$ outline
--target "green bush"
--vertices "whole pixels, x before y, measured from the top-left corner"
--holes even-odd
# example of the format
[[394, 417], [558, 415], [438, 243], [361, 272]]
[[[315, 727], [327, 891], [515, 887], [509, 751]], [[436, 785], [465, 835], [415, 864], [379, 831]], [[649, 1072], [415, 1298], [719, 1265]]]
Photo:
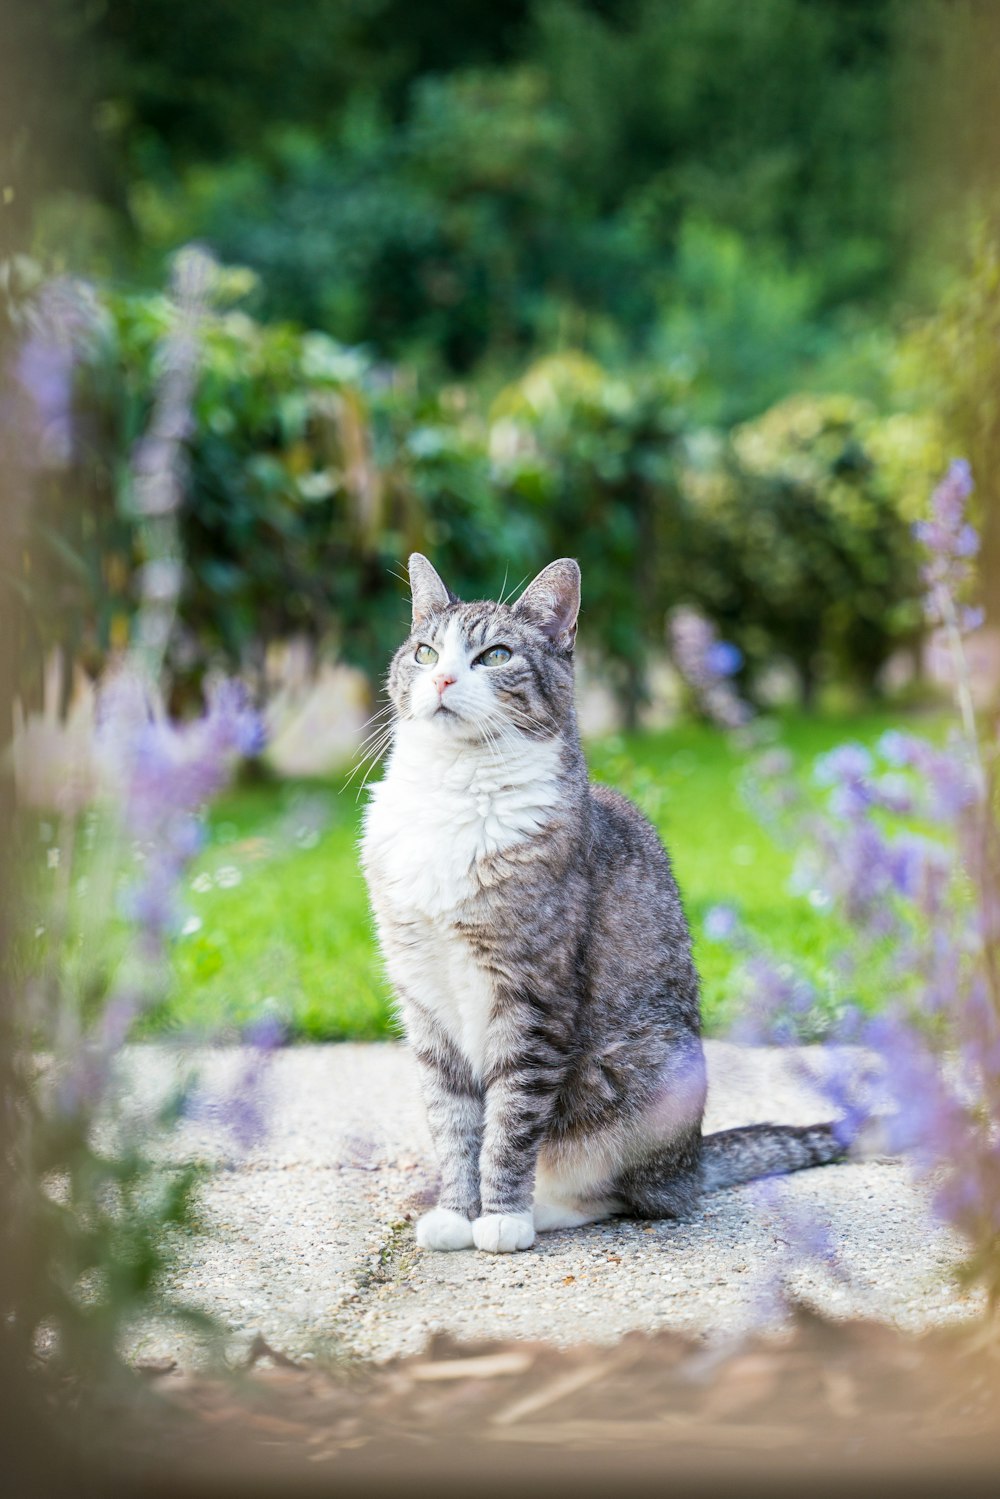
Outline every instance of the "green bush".
[[689, 495], [701, 518], [693, 534], [692, 597], [714, 619], [723, 634], [743, 648], [753, 677], [775, 655], [791, 662], [797, 673], [804, 702], [809, 703], [820, 680], [838, 676], [872, 692], [880, 669], [896, 645], [915, 642], [921, 626], [920, 589], [916, 551], [890, 454], [897, 433], [879, 422], [871, 408], [853, 398], [796, 396], [778, 404], [757, 420], [735, 428], [725, 449], [699, 470], [694, 465], [685, 476]]
[[[982, 537], [982, 574], [988, 583], [1000, 577], [1000, 406], [996, 397], [1000, 386], [1000, 221], [994, 213], [992, 224], [986, 217], [973, 223], [963, 250], [953, 265], [935, 313], [913, 324], [902, 344], [898, 380], [909, 402], [934, 414], [944, 446], [939, 451], [938, 472], [944, 471], [947, 460], [961, 453], [970, 462], [976, 487], [971, 510]], [[1000, 621], [999, 591], [994, 583], [984, 589], [984, 602], [993, 623]]]
[[[892, 215], [898, 190], [888, 122], [893, 48], [892, 0], [759, 0], [751, 12], [726, 0], [601, 0], [533, 0], [477, 16], [469, 6], [407, 7], [394, 0], [352, 6], [294, 1], [251, 15], [230, 48], [217, 44], [225, 22], [175, 0], [166, 26], [164, 0], [153, 0], [125, 26], [102, 14], [90, 18], [104, 151], [116, 158], [129, 211], [121, 249], [127, 263], [155, 277], [161, 255], [193, 237], [260, 274], [259, 311], [455, 375], [484, 365], [510, 378], [526, 360], [564, 347], [694, 359], [705, 386], [704, 419], [736, 419], [755, 414], [795, 384], [820, 347], [837, 341], [844, 305], [881, 306], [893, 290]], [[296, 24], [309, 43], [281, 70], [295, 46]]]
[[[870, 690], [891, 648], [919, 631], [918, 590], [910, 533], [916, 452], [935, 447], [915, 417], [878, 420], [870, 408], [846, 398], [795, 397], [733, 432], [730, 442], [690, 430], [688, 385], [672, 371], [646, 366], [614, 374], [583, 354], [566, 353], [535, 362], [486, 409], [472, 387], [426, 388], [405, 370], [392, 370], [322, 335], [257, 321], [231, 303], [249, 289], [248, 272], [219, 271], [215, 306], [205, 314], [179, 523], [184, 579], [169, 665], [181, 693], [214, 664], [261, 675], [268, 643], [297, 635], [379, 677], [406, 621], [400, 566], [414, 547], [431, 553], [452, 586], [465, 598], [510, 593], [553, 556], [574, 554], [583, 566], [586, 639], [605, 667], [631, 725], [645, 699], [648, 655], [662, 641], [665, 616], [677, 602], [694, 602], [744, 649], [752, 675], [777, 655], [794, 662], [807, 699], [823, 674], [851, 679]], [[143, 525], [133, 508], [128, 457], [144, 428], [158, 377], [157, 354], [172, 312], [166, 297], [106, 292], [97, 296], [77, 356], [77, 439], [71, 463], [39, 471], [26, 576], [47, 585], [46, 638], [93, 672], [128, 641], [144, 547]]]
[[[179, 519], [184, 581], [170, 664], [180, 686], [214, 663], [253, 669], [269, 639], [295, 634], [339, 644], [374, 670], [384, 644], [371, 596], [383, 594], [406, 522], [406, 494], [386, 481], [372, 455], [371, 374], [364, 360], [321, 335], [302, 334], [283, 324], [264, 325], [225, 305], [207, 313], [200, 328], [201, 350]], [[60, 644], [91, 672], [127, 644], [145, 552], [142, 519], [134, 509], [128, 460], [145, 427], [158, 378], [157, 352], [173, 312], [165, 296], [104, 292], [76, 349], [74, 446], [68, 461], [44, 466], [35, 473], [27, 572], [48, 597], [42, 645]], [[216, 292], [222, 303], [246, 289], [246, 273], [220, 272]]]
[[585, 356], [568, 354], [541, 360], [495, 401], [491, 443], [497, 477], [509, 495], [511, 507], [534, 515], [546, 558], [570, 553], [579, 560], [584, 576], [584, 616], [588, 641], [598, 643], [630, 727], [634, 727], [646, 688], [646, 664], [650, 649], [662, 639], [664, 613], [680, 588], [689, 519], [677, 478], [685, 387], [664, 373], [611, 375]]

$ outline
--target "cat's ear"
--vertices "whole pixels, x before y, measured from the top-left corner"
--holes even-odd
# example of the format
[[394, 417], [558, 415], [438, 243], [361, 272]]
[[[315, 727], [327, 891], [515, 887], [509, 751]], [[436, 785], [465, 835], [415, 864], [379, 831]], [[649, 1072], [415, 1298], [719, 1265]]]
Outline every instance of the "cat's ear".
[[516, 612], [526, 615], [555, 643], [571, 651], [575, 640], [581, 596], [581, 575], [579, 566], [575, 560], [564, 557], [548, 565], [527, 587], [512, 607]]
[[457, 602], [456, 596], [451, 593], [427, 558], [415, 551], [409, 556], [408, 568], [412, 602], [412, 621], [414, 628], [436, 609], [446, 607]]

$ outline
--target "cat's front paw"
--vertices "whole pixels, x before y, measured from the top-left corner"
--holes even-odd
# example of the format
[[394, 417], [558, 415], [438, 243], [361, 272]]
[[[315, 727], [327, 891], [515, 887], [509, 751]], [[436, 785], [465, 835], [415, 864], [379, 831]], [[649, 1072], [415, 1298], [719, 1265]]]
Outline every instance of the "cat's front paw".
[[475, 1220], [471, 1226], [474, 1242], [477, 1249], [490, 1253], [509, 1253], [530, 1248], [534, 1241], [535, 1235], [532, 1213], [486, 1214]]
[[466, 1249], [473, 1246], [473, 1224], [467, 1217], [451, 1209], [436, 1207], [421, 1216], [417, 1223], [416, 1232], [417, 1243], [422, 1248], [439, 1251], [448, 1251]]

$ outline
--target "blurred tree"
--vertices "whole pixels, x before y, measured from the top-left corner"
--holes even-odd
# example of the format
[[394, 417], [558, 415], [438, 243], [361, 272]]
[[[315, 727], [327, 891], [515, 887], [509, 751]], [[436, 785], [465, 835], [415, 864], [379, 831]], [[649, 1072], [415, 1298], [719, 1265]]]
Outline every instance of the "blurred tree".
[[682, 588], [687, 520], [677, 476], [679, 441], [684, 426], [683, 385], [660, 371], [628, 380], [612, 376], [584, 355], [566, 354], [539, 361], [496, 399], [490, 444], [494, 471], [514, 506], [534, 516], [543, 541], [536, 555], [549, 559], [568, 554], [578, 558], [584, 575], [587, 636], [609, 670], [628, 728], [635, 729], [646, 694], [648, 656], [662, 638], [663, 616]]
[[754, 421], [735, 428], [728, 448], [686, 473], [686, 488], [700, 523], [690, 531], [684, 594], [713, 618], [723, 635], [743, 649], [751, 679], [777, 657], [794, 665], [804, 706], [811, 706], [821, 680], [847, 680], [869, 694], [878, 686], [878, 673], [896, 646], [917, 640], [922, 626], [920, 579], [911, 528], [895, 486], [896, 470], [891, 460], [892, 434], [883, 433], [874, 411], [853, 398], [800, 396], [785, 400]]
[[[913, 322], [901, 348], [900, 382], [912, 404], [936, 412], [952, 456], [960, 454], [970, 461], [976, 488], [972, 504], [982, 534], [983, 576], [1000, 577], [1000, 223], [982, 217], [970, 227], [966, 216], [967, 241], [944, 287], [935, 314]], [[1000, 623], [1000, 598], [995, 590], [985, 594], [984, 602], [992, 623]]]
[[[645, 696], [647, 661], [676, 602], [697, 603], [744, 651], [752, 674], [778, 655], [796, 664], [807, 700], [823, 672], [871, 688], [890, 650], [919, 630], [918, 585], [910, 527], [915, 469], [941, 466], [935, 439], [915, 418], [881, 419], [851, 398], [796, 397], [736, 430], [730, 444], [689, 428], [688, 384], [662, 366], [615, 374], [579, 352], [539, 359], [497, 396], [488, 417], [473, 387], [428, 387], [413, 374], [390, 370], [320, 334], [256, 320], [224, 301], [247, 292], [248, 272], [218, 272], [219, 307], [205, 318], [179, 522], [185, 571], [169, 666], [183, 688], [215, 663], [260, 674], [270, 642], [302, 636], [378, 678], [405, 625], [396, 571], [414, 546], [432, 554], [453, 588], [467, 598], [511, 591], [555, 555], [575, 555], [586, 576], [587, 636], [634, 727]], [[131, 489], [129, 456], [146, 425], [171, 304], [160, 295], [82, 292], [76, 336], [26, 344], [15, 368], [36, 416], [18, 415], [16, 430], [40, 427], [34, 470], [22, 476], [36, 494], [17, 587], [46, 593], [39, 657], [55, 644], [92, 672], [128, 643], [145, 556], [143, 527]]]
[[[79, 122], [118, 166], [117, 202], [128, 205], [142, 274], [158, 278], [162, 254], [195, 235], [262, 274], [261, 312], [322, 327], [341, 339], [370, 341], [383, 354], [437, 360], [459, 373], [487, 360], [508, 375], [525, 354], [573, 345], [647, 354], [661, 317], [672, 338], [694, 273], [689, 251], [700, 233], [738, 246], [743, 265], [765, 269], [775, 302], [802, 315], [802, 338], [783, 347], [799, 370], [814, 356], [830, 313], [850, 301], [878, 301], [890, 289], [897, 176], [891, 139], [894, 0], [761, 0], [750, 9], [719, 0], [512, 0], [495, 6], [415, 6], [389, 0], [288, 0], [278, 7], [188, 0], [41, 0], [88, 28], [81, 88], [90, 102]], [[703, 345], [708, 414], [759, 411], [775, 392], [754, 382], [760, 359], [746, 334], [733, 399], [715, 399], [735, 375], [722, 336]], [[74, 220], [63, 212], [57, 230], [65, 240]]]

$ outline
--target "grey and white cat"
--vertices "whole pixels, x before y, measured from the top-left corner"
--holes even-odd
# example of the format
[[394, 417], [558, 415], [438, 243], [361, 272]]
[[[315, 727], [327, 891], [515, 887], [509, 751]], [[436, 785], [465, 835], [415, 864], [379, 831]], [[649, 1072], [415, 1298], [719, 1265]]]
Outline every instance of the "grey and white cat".
[[581, 1225], [613, 1215], [655, 1218], [689, 1214], [703, 1190], [831, 1162], [845, 1155], [835, 1126], [754, 1126], [701, 1136], [706, 1087], [697, 979], [684, 912], [667, 854], [652, 826], [623, 795], [589, 782], [575, 719], [573, 654], [580, 600], [580, 571], [572, 559], [554, 561], [512, 602], [459, 602], [420, 553], [409, 558], [413, 631], [393, 659], [387, 684], [395, 715], [387, 768], [366, 809], [362, 856], [383, 952], [417, 1062], [441, 1170], [440, 1202], [417, 1223], [417, 1241], [427, 1249], [508, 1252], [530, 1247], [537, 1231]]

